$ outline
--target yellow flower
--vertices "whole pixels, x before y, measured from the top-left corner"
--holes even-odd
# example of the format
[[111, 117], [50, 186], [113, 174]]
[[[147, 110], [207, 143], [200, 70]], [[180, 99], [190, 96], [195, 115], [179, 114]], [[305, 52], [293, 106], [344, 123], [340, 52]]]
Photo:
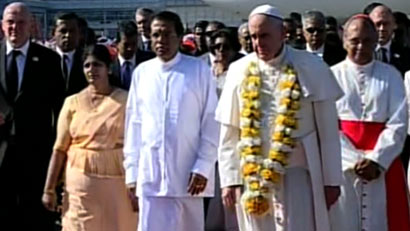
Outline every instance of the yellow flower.
[[249, 183], [249, 187], [252, 191], [256, 191], [260, 189], [260, 185], [258, 181], [253, 181]]
[[299, 110], [301, 106], [299, 101], [293, 101], [290, 106], [291, 109], [294, 110]]
[[255, 137], [259, 136], [260, 132], [260, 130], [255, 128], [245, 128], [241, 129], [241, 137]]
[[241, 97], [244, 99], [248, 99], [253, 100], [258, 98], [259, 96], [259, 92], [257, 91], [252, 90], [248, 91], [242, 91]]
[[282, 152], [278, 151], [271, 150], [269, 154], [269, 158], [272, 160], [277, 161], [280, 163], [284, 166], [288, 165], [287, 164], [287, 154]]
[[260, 77], [258, 76], [257, 76], [252, 75], [248, 76], [246, 80], [247, 84], [247, 85], [252, 86], [260, 87], [261, 83]]
[[285, 125], [286, 117], [285, 115], [280, 115], [282, 114], [278, 115], [275, 121], [275, 124], [278, 125]]
[[247, 147], [243, 148], [241, 152], [241, 156], [246, 157], [244, 156], [253, 155], [260, 155], [261, 153], [261, 147], [259, 146], [256, 146], [252, 147]]
[[281, 98], [280, 105], [286, 105], [284, 106], [288, 107], [292, 104], [292, 100], [289, 98], [283, 98], [282, 100]]
[[264, 215], [269, 209], [269, 204], [268, 199], [263, 197], [264, 196], [256, 196], [258, 197], [253, 197], [246, 200], [245, 203], [245, 209], [249, 214], [259, 216]]
[[280, 83], [279, 88], [281, 90], [287, 89], [288, 88], [292, 88], [295, 84], [294, 82], [288, 81], [284, 81]]
[[269, 169], [265, 169], [261, 171], [261, 175], [264, 180], [277, 184], [275, 183], [279, 183], [280, 179], [281, 179], [281, 175], [280, 174]]
[[251, 175], [253, 175], [258, 173], [260, 169], [260, 165], [255, 163], [246, 163], [243, 167], [243, 175], [245, 178]]
[[293, 147], [295, 146], [295, 142], [293, 138], [289, 137], [285, 137], [282, 142], [285, 144], [290, 146]]
[[273, 140], [276, 141], [281, 141], [284, 137], [284, 136], [283, 132], [274, 132], [273, 136]]
[[291, 117], [295, 117], [297, 111], [296, 110], [288, 109], [285, 114], [286, 116]]

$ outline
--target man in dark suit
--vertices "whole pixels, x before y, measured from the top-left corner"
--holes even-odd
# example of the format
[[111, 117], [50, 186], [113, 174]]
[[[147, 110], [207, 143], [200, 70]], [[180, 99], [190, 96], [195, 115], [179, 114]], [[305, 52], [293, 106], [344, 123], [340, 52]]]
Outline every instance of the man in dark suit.
[[376, 59], [390, 64], [396, 67], [400, 71], [403, 77], [406, 71], [410, 70], [410, 49], [406, 47], [401, 44], [392, 41], [394, 31], [397, 27], [394, 16], [391, 9], [384, 5], [379, 5], [370, 12], [369, 16], [372, 20], [376, 26], [379, 35], [378, 40], [378, 44], [376, 48], [375, 53]]
[[143, 51], [138, 48], [138, 34], [137, 27], [134, 22], [130, 21], [124, 21], [119, 24], [117, 35], [117, 44], [118, 54], [117, 59], [113, 62], [112, 69], [111, 83], [116, 86], [128, 91], [130, 86], [132, 73], [135, 68], [141, 63], [147, 60], [155, 57], [155, 53], [148, 51]]
[[140, 38], [138, 46], [139, 49], [145, 51], [152, 51], [151, 45], [150, 32], [151, 31], [150, 27], [152, 19], [154, 15], [154, 11], [150, 9], [146, 8], [137, 8], [135, 18], [138, 29], [138, 33], [140, 34]]
[[74, 13], [62, 13], [55, 16], [54, 29], [54, 36], [56, 43], [56, 52], [60, 55], [61, 59], [61, 67], [65, 81], [66, 91], [67, 96], [77, 93], [86, 87], [88, 84], [84, 75], [83, 68], [82, 54], [82, 50], [79, 46], [80, 34], [79, 17]]
[[[375, 55], [376, 59], [383, 62], [388, 63], [396, 67], [401, 73], [403, 78], [406, 71], [410, 70], [410, 49], [392, 41], [393, 35], [396, 28], [396, 23], [391, 9], [384, 5], [378, 5], [370, 12], [369, 16], [374, 23], [376, 27], [378, 34], [378, 42], [377, 46], [375, 50]], [[410, 152], [410, 136], [407, 136], [403, 150], [401, 154], [402, 162], [406, 170], [408, 167]]]
[[345, 59], [346, 53], [343, 48], [341, 44], [335, 44], [331, 42], [326, 42], [326, 38], [325, 17], [321, 12], [317, 11], [308, 11], [303, 14], [302, 18], [303, 26], [303, 33], [306, 40], [306, 50], [318, 56], [330, 66], [336, 64]]
[[55, 136], [55, 125], [64, 97], [64, 87], [59, 56], [54, 52], [40, 45], [30, 42], [31, 13], [25, 4], [18, 2], [14, 2], [4, 8], [2, 26], [5, 33], [5, 39], [0, 42], [0, 162], [0, 229], [5, 231], [36, 230], [48, 231], [53, 229], [53, 215], [42, 206], [41, 199], [49, 161]]

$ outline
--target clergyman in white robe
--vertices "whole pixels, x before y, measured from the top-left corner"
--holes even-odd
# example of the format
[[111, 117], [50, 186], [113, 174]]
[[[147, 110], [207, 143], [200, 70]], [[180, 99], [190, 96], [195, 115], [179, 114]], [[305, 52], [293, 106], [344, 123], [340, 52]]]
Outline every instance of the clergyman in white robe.
[[279, 70], [286, 64], [292, 65], [297, 72], [298, 80], [302, 90], [301, 108], [297, 113], [299, 127], [291, 134], [298, 142], [290, 157], [289, 164], [284, 177], [284, 200], [280, 202], [283, 209], [272, 211], [264, 217], [252, 217], [246, 214], [240, 204], [236, 205], [239, 223], [241, 231], [277, 231], [281, 230], [292, 231], [331, 231], [326, 204], [324, 186], [340, 186], [342, 179], [341, 164], [337, 117], [335, 102], [342, 94], [342, 93], [330, 70], [325, 63], [315, 56], [304, 51], [298, 51], [284, 44], [281, 52], [277, 57], [267, 63], [257, 57], [255, 52], [231, 64], [228, 71], [224, 88], [217, 108], [216, 117], [221, 124], [220, 143], [218, 150], [219, 168], [222, 188], [230, 186], [242, 185], [240, 162], [240, 155], [237, 150], [240, 134], [240, 113], [242, 106], [240, 93], [242, 83], [246, 75], [246, 69], [252, 61], [257, 63], [262, 74], [261, 101], [262, 112], [261, 127], [262, 151], [266, 158], [268, 155], [272, 130], [271, 121], [274, 117], [276, 111], [270, 106], [274, 96], [271, 82], [277, 81], [277, 76], [267, 75], [273, 68], [273, 72]]
[[[157, 58], [150, 60], [139, 65], [133, 74], [126, 111], [125, 141], [124, 148], [126, 176], [126, 183], [137, 182], [137, 194], [140, 208], [139, 231], [200, 231], [204, 229], [204, 219], [203, 196], [213, 196], [214, 188], [214, 168], [217, 158], [218, 124], [214, 118], [217, 101], [216, 89], [209, 67], [199, 59], [178, 53], [170, 61], [164, 62]], [[198, 173], [207, 178], [208, 182], [204, 192], [195, 197], [190, 195], [187, 191], [190, 173]]]
[[[409, 210], [404, 172], [398, 157], [402, 150], [407, 131], [408, 116], [405, 92], [403, 82], [400, 74], [394, 67], [376, 60], [364, 65], [359, 65], [346, 58], [346, 60], [332, 67], [332, 71], [345, 94], [337, 103], [337, 107], [341, 130], [340, 135], [342, 150], [343, 183], [341, 196], [337, 203], [332, 210], [332, 217], [334, 223], [335, 231], [382, 231], [409, 230]], [[367, 181], [359, 177], [354, 170], [354, 165], [363, 159], [370, 159], [380, 166], [381, 176], [371, 181]]]

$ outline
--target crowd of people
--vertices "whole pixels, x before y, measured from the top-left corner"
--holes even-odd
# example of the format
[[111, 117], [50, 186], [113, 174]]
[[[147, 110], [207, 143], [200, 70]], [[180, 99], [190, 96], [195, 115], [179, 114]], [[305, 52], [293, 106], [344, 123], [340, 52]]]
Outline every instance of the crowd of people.
[[198, 21], [193, 28], [185, 28], [179, 16], [171, 11], [155, 12], [146, 8], [138, 8], [133, 20], [119, 22], [116, 39], [112, 43], [102, 38], [97, 39], [85, 20], [74, 13], [63, 12], [56, 15], [51, 38], [46, 41], [36, 38], [31, 10], [22, 2], [13, 2], [5, 7], [1, 23], [0, 70], [0, 230], [85, 231], [389, 231], [410, 231], [410, 209], [408, 181], [405, 177], [410, 157], [409, 121], [410, 87], [410, 21], [404, 13], [394, 12], [385, 4], [373, 3], [341, 24], [334, 18], [315, 10], [283, 16], [278, 9], [270, 5], [260, 5], [250, 12], [248, 21], [237, 27], [230, 27], [219, 21]]

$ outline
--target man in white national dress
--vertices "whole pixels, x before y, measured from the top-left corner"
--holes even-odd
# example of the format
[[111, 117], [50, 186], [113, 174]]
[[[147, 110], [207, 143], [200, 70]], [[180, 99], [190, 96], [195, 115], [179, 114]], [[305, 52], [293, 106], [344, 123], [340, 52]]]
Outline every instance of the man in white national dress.
[[331, 68], [345, 95], [336, 103], [340, 122], [342, 154], [343, 180], [341, 197], [332, 210], [332, 216], [335, 220], [335, 231], [365, 231], [387, 231], [410, 230], [410, 224], [408, 196], [403, 167], [399, 157], [406, 137], [408, 118], [406, 96], [403, 82], [400, 73], [392, 66], [375, 60], [373, 56], [377, 41], [377, 32], [374, 24], [367, 15], [354, 15], [345, 23], [344, 47], [347, 51], [347, 59]]
[[216, 87], [209, 68], [206, 63], [197, 58], [187, 56], [178, 52], [183, 33], [183, 27], [178, 15], [172, 12], [164, 11], [155, 15], [151, 24], [151, 31], [152, 47], [157, 57], [141, 64], [137, 67], [133, 74], [126, 110], [126, 117], [124, 147], [126, 178], [126, 182], [131, 192], [129, 196], [135, 200], [135, 190], [139, 200], [138, 203], [140, 210], [138, 231], [204, 231], [204, 217], [203, 196], [213, 196], [214, 188], [214, 168], [217, 158], [218, 124], [214, 118], [217, 102]]
[[284, 42], [285, 34], [283, 27], [283, 19], [278, 10], [270, 5], [263, 5], [254, 9], [249, 16], [249, 27], [255, 52], [231, 64], [228, 71], [226, 82], [216, 113], [216, 119], [221, 123], [220, 144], [218, 153], [223, 202], [227, 206], [236, 208], [241, 231], [277, 231], [281, 230], [292, 231], [331, 231], [328, 210], [337, 199], [340, 193], [339, 187], [342, 181], [340, 146], [335, 101], [343, 94], [326, 64], [314, 55], [288, 47]]

